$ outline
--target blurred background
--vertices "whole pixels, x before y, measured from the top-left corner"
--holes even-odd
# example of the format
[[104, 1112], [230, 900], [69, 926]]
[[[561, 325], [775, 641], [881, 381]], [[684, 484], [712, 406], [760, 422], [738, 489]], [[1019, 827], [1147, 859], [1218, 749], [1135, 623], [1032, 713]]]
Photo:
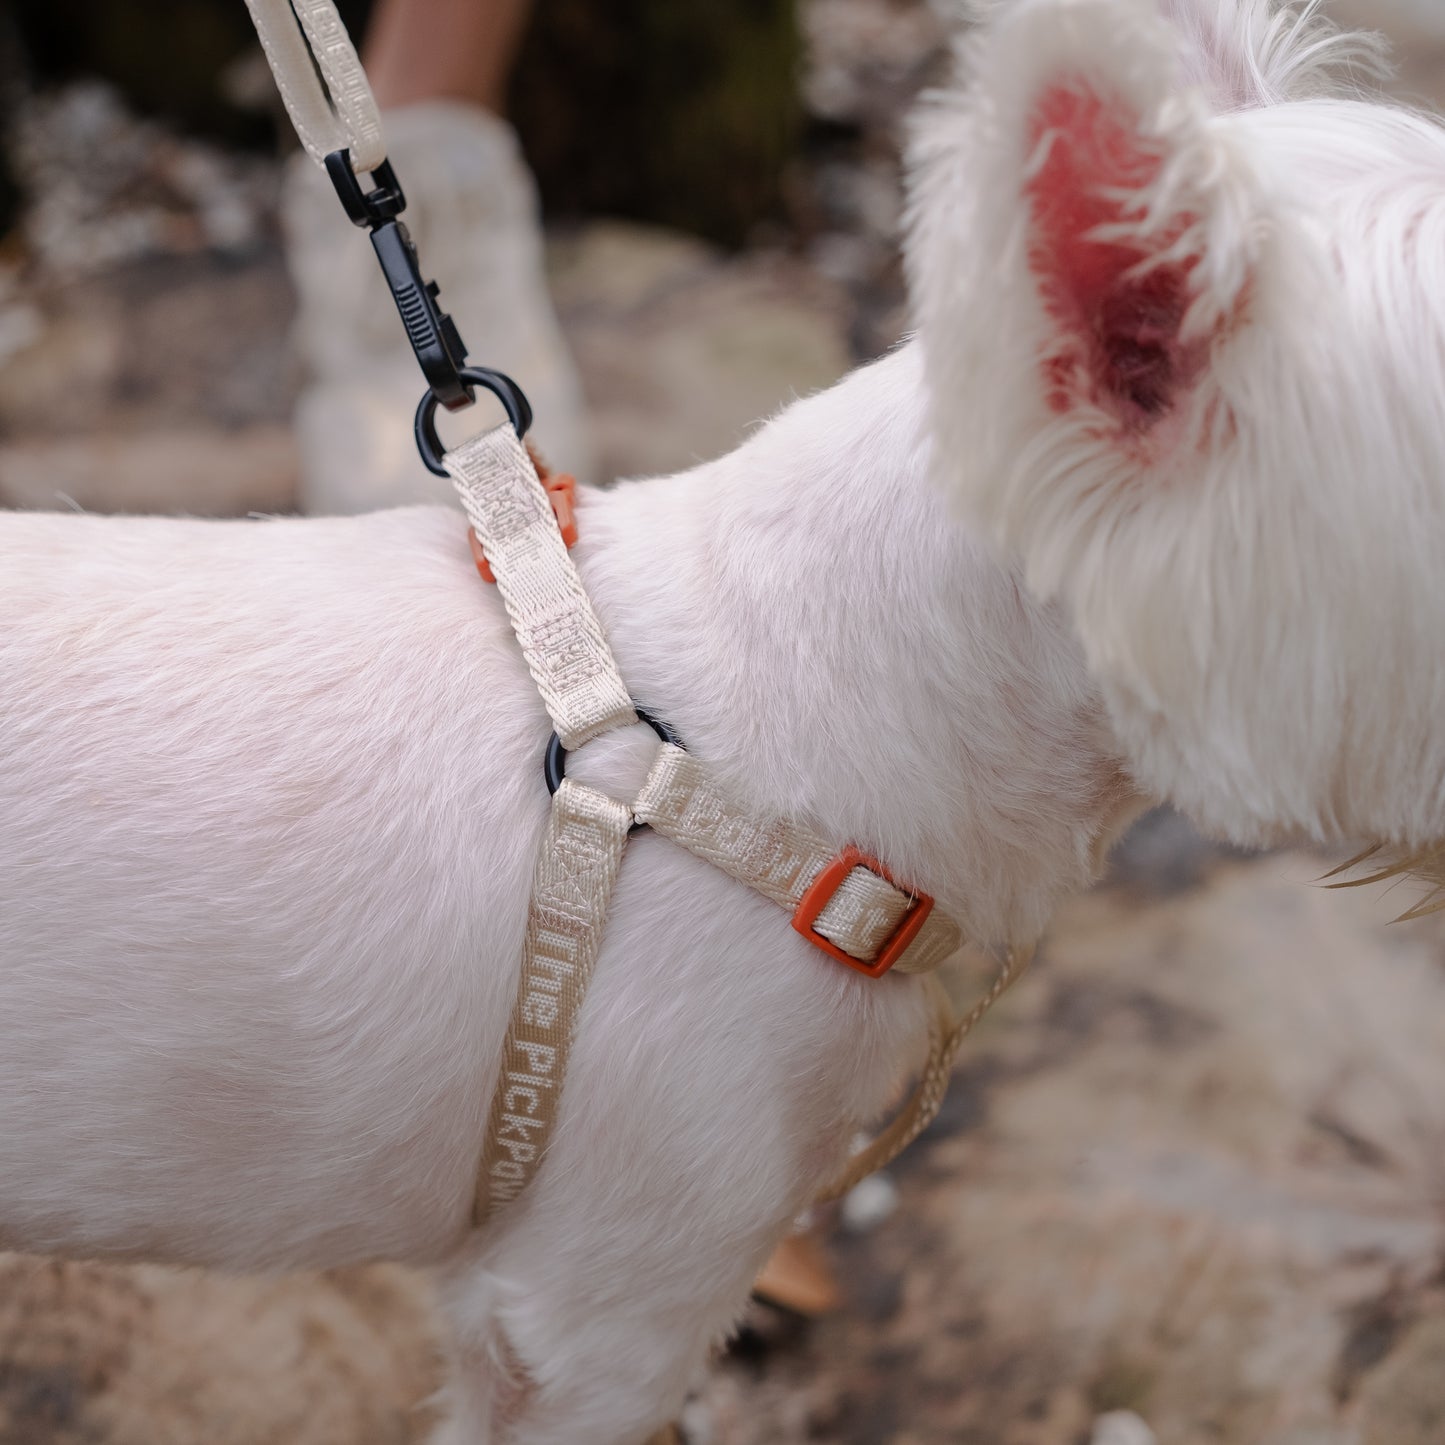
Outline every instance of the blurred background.
[[[675, 468], [726, 449], [784, 397], [832, 382], [852, 361], [884, 350], [904, 329], [897, 251], [899, 127], [909, 99], [941, 67], [945, 27], [923, 0], [744, 0], [685, 8], [649, 0], [541, 0], [511, 80], [509, 106], [549, 217], [547, 261], [553, 297], [584, 380], [601, 476]], [[278, 218], [281, 150], [295, 145], [240, 0], [12, 0], [0, 13], [0, 103], [4, 132], [0, 226], [0, 501], [52, 506], [57, 490], [85, 507], [164, 508], [222, 514], [293, 506], [298, 463], [287, 432], [302, 375], [290, 334], [294, 307]], [[353, 35], [364, 34], [369, 4], [340, 5]], [[336, 239], [374, 267], [369, 247], [340, 224]], [[207, 453], [208, 476], [198, 479], [195, 447], [222, 440]], [[444, 304], [454, 300], [458, 280], [441, 274]], [[486, 266], [487, 236], [475, 236], [478, 265]], [[444, 259], [422, 251], [431, 275]]]
[[[842, 1307], [811, 1321], [756, 1305], [735, 1347], [700, 1377], [683, 1423], [693, 1445], [1441, 1445], [1445, 1440], [1445, 922], [1386, 926], [1410, 901], [1377, 889], [1331, 894], [1313, 884], [1337, 859], [1290, 854], [1244, 857], [1208, 846], [1174, 815], [1153, 813], [1123, 843], [1106, 884], [1062, 910], [1032, 973], [970, 1043], [944, 1113], [920, 1144], [823, 1222]], [[506, 99], [543, 204], [547, 282], [586, 400], [595, 479], [677, 468], [731, 447], [758, 418], [892, 345], [908, 327], [899, 266], [900, 150], [908, 105], [946, 66], [947, 8], [923, 0], [537, 1]], [[0, 13], [0, 505], [237, 515], [297, 509], [307, 484], [293, 413], [316, 379], [282, 218], [290, 136], [240, 0], [12, 0]], [[5, 1445], [421, 1445], [438, 1376], [434, 1325], [424, 1280], [390, 1266], [267, 1282], [0, 1256], [0, 1441]], [[1428, 106], [1445, 97], [1445, 7], [1436, 0], [1355, 0], [1332, 13], [1392, 33], [1402, 93]], [[422, 252], [448, 303], [468, 286], [442, 244]], [[335, 254], [371, 258], [364, 239], [338, 222]], [[366, 32], [368, 4], [341, 5], [353, 35]], [[476, 360], [490, 360], [486, 338], [463, 322]], [[465, 237], [485, 273], [489, 236]], [[403, 413], [422, 388], [407, 370]]]

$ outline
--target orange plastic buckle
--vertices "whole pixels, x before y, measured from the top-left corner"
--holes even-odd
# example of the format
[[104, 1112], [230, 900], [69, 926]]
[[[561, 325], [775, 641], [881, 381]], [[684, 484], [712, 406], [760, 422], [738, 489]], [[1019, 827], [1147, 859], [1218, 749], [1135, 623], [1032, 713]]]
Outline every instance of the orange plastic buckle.
[[[575, 511], [575, 480], [571, 475], [563, 474], [546, 478], [543, 483], [565, 546], [569, 549], [578, 541], [578, 528]], [[473, 559], [483, 580], [491, 585], [496, 580], [474, 530], [469, 528], [468, 537]]]
[[870, 978], [880, 978], [900, 959], [914, 940], [933, 908], [934, 900], [926, 894], [912, 894], [912, 903], [872, 963], [855, 958], [818, 933], [815, 928], [816, 921], [843, 881], [855, 867], [864, 867], [902, 891], [907, 892], [877, 860], [850, 845], [819, 873], [798, 904], [791, 924], [807, 941], [846, 965]]

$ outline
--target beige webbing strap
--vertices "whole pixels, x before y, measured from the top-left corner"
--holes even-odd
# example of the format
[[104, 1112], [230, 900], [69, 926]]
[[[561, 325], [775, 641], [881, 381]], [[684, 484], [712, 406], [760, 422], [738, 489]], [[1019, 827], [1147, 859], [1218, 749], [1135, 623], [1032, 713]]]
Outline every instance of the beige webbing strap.
[[533, 463], [510, 426], [503, 424], [447, 453], [443, 459], [495, 577], [527, 664], [564, 747], [570, 750], [612, 728], [637, 722], [637, 717], [599, 623], [557, 527], [554, 512]]
[[[705, 765], [673, 745], [661, 745], [640, 795], [631, 807], [565, 779], [557, 791], [537, 862], [519, 985], [492, 1104], [473, 1211], [478, 1226], [524, 1190], [541, 1163], [557, 1114], [570, 1047], [605, 926], [610, 896], [633, 820], [642, 822], [790, 911], [839, 854], [832, 844], [807, 828], [740, 808], [711, 782]], [[445, 454], [444, 460], [491, 568], [521, 648], [563, 746], [569, 749], [637, 717], [599, 623], [563, 541], [536, 468], [509, 425], [502, 425]], [[834, 1192], [840, 1192], [899, 1153], [936, 1116], [958, 1046], [1017, 973], [1012, 955], [991, 991], [955, 1029], [943, 988], [930, 978], [934, 1010], [927, 1063], [913, 1095], [895, 1120], [853, 1160]], [[859, 961], [876, 960], [916, 900], [867, 866], [855, 866], [842, 878], [812, 925], [817, 934]], [[894, 967], [909, 974], [935, 970], [961, 946], [961, 930], [934, 909]]]
[[521, 1194], [536, 1172], [555, 1121], [576, 1021], [600, 946], [612, 890], [633, 820], [629, 808], [592, 789], [564, 779], [553, 798], [550, 817], [536, 865], [518, 990], [493, 1099], [474, 1207], [474, 1223], [481, 1225], [491, 1212]]
[[[676, 746], [662, 746], [633, 808], [637, 819], [787, 909], [794, 910], [821, 871], [837, 856], [837, 848], [811, 830], [774, 817], [762, 817], [736, 807], [711, 781], [704, 765]], [[868, 962], [877, 957], [911, 905], [911, 896], [867, 868], [857, 866], [848, 873], [813, 925], [816, 931], [854, 958]], [[905, 973], [925, 973], [937, 968], [962, 945], [959, 926], [935, 908], [894, 968]]]
[[[499, 1079], [494, 1092], [474, 1205], [477, 1225], [524, 1190], [539, 1166], [558, 1111], [570, 1046], [603, 935], [612, 888], [634, 818], [628, 806], [565, 778], [556, 792], [535, 868], [520, 977]], [[553, 511], [533, 462], [510, 426], [504, 424], [447, 453], [443, 459], [487, 558], [523, 654], [563, 746], [569, 749], [637, 718], [602, 630], [559, 532]]]
[[246, 0], [258, 36], [297, 135], [311, 158], [321, 165], [329, 153], [348, 148], [354, 172], [371, 172], [387, 158], [379, 112], [357, 54], [331, 0]]
[[819, 1203], [835, 1200], [898, 1157], [935, 1119], [946, 1096], [950, 1077], [962, 1044], [992, 1006], [1025, 970], [1033, 957], [1033, 950], [1020, 954], [1010, 948], [991, 987], [956, 1025], [950, 996], [936, 975], [924, 979], [931, 1005], [928, 1055], [912, 1094], [895, 1118], [849, 1161], [841, 1177], [819, 1196]]

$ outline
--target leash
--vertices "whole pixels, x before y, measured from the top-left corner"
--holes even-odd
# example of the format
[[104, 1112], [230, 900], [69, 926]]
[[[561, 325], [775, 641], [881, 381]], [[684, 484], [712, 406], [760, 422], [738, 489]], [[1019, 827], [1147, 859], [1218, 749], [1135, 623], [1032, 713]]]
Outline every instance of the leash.
[[[348, 217], [369, 235], [428, 388], [416, 411], [415, 436], [422, 461], [434, 474], [451, 477], [471, 524], [472, 552], [484, 580], [495, 583], [554, 730], [543, 760], [551, 807], [535, 867], [518, 986], [490, 1111], [474, 1200], [473, 1223], [479, 1227], [521, 1194], [540, 1167], [556, 1120], [571, 1046], [604, 931], [611, 895], [631, 832], [647, 826], [790, 912], [793, 929], [828, 957], [875, 980], [890, 972], [923, 976], [930, 1003], [928, 1056], [913, 1092], [884, 1130], [853, 1156], [822, 1199], [834, 1199], [897, 1156], [936, 1118], [962, 1041], [1025, 968], [1029, 958], [1008, 950], [993, 985], [959, 1022], [936, 972], [962, 946], [962, 931], [927, 896], [898, 883], [882, 863], [850, 845], [841, 849], [806, 826], [746, 809], [728, 796], [671, 730], [633, 703], [568, 550], [576, 535], [569, 477], [546, 483], [521, 442], [532, 421], [527, 397], [503, 372], [466, 365], [467, 349], [452, 318], [440, 309], [438, 284], [424, 280], [415, 246], [400, 219], [406, 197], [388, 160], [378, 107], [332, 0], [245, 0], [290, 118], [309, 156], [327, 170]], [[643, 722], [659, 736], [655, 760], [636, 799], [626, 804], [566, 777], [567, 754], [606, 732]], [[434, 425], [438, 404], [454, 411], [473, 404], [478, 387], [498, 397], [509, 421], [445, 452]]]
[[[473, 403], [477, 384], [499, 393], [510, 417], [519, 409], [530, 426], [530, 411], [519, 389], [500, 373], [466, 366], [467, 348], [452, 318], [440, 308], [438, 284], [424, 279], [415, 245], [400, 217], [406, 206], [405, 193], [388, 159], [379, 110], [356, 52], [331, 0], [245, 0], [290, 119], [308, 155], [327, 172], [348, 219], [368, 232], [401, 321], [428, 384], [428, 397], [455, 412]], [[370, 187], [362, 187], [361, 176], [370, 176]]]

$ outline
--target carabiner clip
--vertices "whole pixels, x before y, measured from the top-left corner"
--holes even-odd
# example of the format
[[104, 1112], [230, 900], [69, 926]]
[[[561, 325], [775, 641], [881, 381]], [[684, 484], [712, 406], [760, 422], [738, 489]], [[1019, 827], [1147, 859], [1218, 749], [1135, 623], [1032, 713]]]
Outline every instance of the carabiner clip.
[[422, 277], [417, 251], [404, 224], [397, 218], [406, 205], [405, 197], [389, 161], [383, 161], [372, 174], [377, 187], [365, 193], [351, 166], [349, 150], [343, 149], [326, 155], [325, 166], [349, 219], [359, 227], [366, 227], [412, 348], [430, 388], [430, 395], [452, 412], [475, 401], [474, 387], [464, 376], [467, 348], [453, 319], [439, 307], [439, 286]]

